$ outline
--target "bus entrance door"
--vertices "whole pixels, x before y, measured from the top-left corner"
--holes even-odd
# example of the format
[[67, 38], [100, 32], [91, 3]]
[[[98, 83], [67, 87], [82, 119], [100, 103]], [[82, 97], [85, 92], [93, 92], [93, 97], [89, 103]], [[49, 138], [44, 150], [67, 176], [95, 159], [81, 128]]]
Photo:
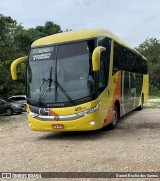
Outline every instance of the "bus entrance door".
[[131, 89], [130, 78], [130, 74], [129, 72], [123, 71], [122, 74], [122, 105], [123, 115], [127, 113], [132, 110], [133, 110], [133, 106], [132, 93], [133, 90]]

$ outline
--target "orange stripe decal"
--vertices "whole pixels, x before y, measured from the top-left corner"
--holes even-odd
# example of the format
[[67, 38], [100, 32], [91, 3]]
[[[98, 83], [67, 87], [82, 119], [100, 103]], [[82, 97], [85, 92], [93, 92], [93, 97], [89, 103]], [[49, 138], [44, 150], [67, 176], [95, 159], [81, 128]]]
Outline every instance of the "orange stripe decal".
[[[116, 100], [120, 100], [119, 101], [121, 106], [121, 80], [122, 79], [121, 70], [118, 75], [117, 81], [116, 82], [116, 86], [112, 102], [111, 101], [111, 105], [107, 114], [106, 118], [106, 122], [104, 122], [102, 127], [103, 127], [109, 124], [113, 121], [113, 108]], [[120, 105], [120, 115], [121, 117], [122, 113], [121, 107]]]
[[54, 109], [50, 109], [50, 116], [57, 116], [59, 115], [52, 110]]

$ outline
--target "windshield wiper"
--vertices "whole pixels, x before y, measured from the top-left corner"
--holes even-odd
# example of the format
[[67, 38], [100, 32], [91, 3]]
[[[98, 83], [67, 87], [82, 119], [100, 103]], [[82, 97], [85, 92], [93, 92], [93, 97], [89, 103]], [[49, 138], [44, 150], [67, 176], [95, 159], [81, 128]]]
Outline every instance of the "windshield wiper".
[[49, 82], [49, 89], [51, 92], [51, 85], [53, 81], [52, 78], [52, 66], [50, 69], [50, 76], [48, 80]]
[[43, 80], [43, 81], [40, 87], [40, 92], [43, 85], [43, 88], [39, 98], [39, 102], [41, 105], [42, 101], [44, 101], [47, 95], [48, 90], [51, 91], [51, 85], [53, 80], [52, 79], [52, 66], [50, 69], [50, 77], [46, 80], [45, 78], [41, 80]]
[[69, 101], [70, 102], [73, 104], [74, 104], [74, 102], [67, 92], [66, 91], [61, 85], [58, 81], [59, 80], [55, 80], [55, 84], [58, 86], [61, 91]]
[[43, 87], [43, 88], [39, 98], [39, 101], [37, 102], [42, 103], [42, 101], [44, 101], [47, 95], [48, 90], [49, 86], [49, 81], [44, 79], [43, 81], [44, 81], [41, 86], [40, 89], [41, 90], [42, 85]]

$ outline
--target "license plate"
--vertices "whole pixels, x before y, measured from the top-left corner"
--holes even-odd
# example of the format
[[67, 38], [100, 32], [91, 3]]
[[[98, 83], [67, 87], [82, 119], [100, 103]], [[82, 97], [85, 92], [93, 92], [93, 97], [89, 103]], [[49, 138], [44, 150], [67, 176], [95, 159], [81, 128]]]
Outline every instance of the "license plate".
[[51, 125], [52, 129], [64, 129], [64, 125], [62, 124], [55, 124]]

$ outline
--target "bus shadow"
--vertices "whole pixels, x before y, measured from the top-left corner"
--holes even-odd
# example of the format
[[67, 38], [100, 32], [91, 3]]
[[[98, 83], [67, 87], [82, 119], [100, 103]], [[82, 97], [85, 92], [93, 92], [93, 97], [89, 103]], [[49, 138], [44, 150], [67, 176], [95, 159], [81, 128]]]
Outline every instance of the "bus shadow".
[[90, 139], [95, 140], [101, 138], [104, 136], [104, 131], [103, 133], [101, 129], [100, 130], [90, 131], [80, 131], [58, 132], [49, 133], [38, 138], [40, 140], [74, 140], [79, 141], [77, 140], [81, 141], [92, 140]]
[[121, 124], [127, 120], [125, 119], [129, 119], [132, 115], [134, 115], [139, 112], [136, 110], [134, 110], [126, 114], [120, 118], [119, 117], [118, 124]]

